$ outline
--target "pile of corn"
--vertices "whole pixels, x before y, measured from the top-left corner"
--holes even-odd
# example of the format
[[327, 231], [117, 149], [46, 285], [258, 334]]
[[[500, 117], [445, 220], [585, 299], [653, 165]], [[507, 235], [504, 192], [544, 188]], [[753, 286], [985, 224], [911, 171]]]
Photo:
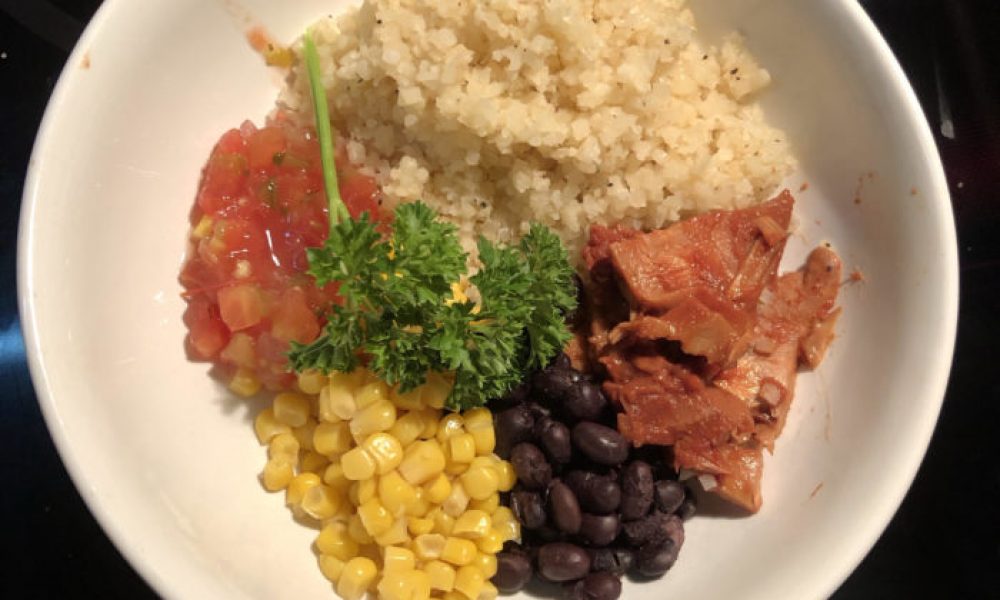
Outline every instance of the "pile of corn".
[[499, 505], [499, 492], [511, 490], [516, 478], [511, 464], [493, 455], [495, 440], [491, 413], [482, 407], [460, 414], [442, 411], [451, 386], [443, 377], [432, 373], [424, 386], [402, 395], [362, 369], [349, 374], [334, 373], [329, 378], [312, 372], [300, 375], [297, 383], [302, 393], [281, 393], [255, 420], [257, 438], [268, 447], [268, 459], [260, 479], [268, 491], [285, 491], [286, 504], [298, 516], [314, 519], [321, 527], [315, 542], [320, 569], [344, 600], [358, 600], [370, 591], [387, 600], [493, 600], [498, 591], [489, 581], [496, 571], [496, 556], [505, 541], [520, 538], [519, 524], [510, 509]]

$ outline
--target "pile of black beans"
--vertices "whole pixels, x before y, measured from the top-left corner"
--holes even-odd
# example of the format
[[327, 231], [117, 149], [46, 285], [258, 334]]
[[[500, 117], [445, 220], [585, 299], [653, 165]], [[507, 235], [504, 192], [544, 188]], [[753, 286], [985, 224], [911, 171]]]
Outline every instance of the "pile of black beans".
[[508, 542], [498, 557], [498, 570], [492, 581], [502, 593], [513, 593], [524, 587], [535, 573], [541, 580], [562, 584], [568, 598], [586, 600], [614, 600], [621, 595], [621, 576], [627, 574], [640, 578], [657, 578], [673, 566], [684, 540], [683, 521], [695, 513], [694, 498], [667, 465], [662, 447], [633, 448], [615, 428], [615, 412], [600, 388], [588, 376], [573, 369], [564, 354], [550, 366], [538, 372], [495, 407], [496, 453], [513, 464], [519, 482], [504, 499], [522, 524], [522, 543]]

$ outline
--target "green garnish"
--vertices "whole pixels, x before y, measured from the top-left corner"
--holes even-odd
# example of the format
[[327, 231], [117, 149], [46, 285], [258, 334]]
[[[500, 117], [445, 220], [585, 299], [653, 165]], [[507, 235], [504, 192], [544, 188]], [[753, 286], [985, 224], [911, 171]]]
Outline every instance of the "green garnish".
[[[477, 245], [482, 268], [468, 280], [479, 292], [480, 302], [454, 301], [453, 285], [466, 273], [467, 255], [460, 246], [455, 225], [436, 220], [435, 212], [421, 202], [401, 204], [395, 211], [391, 234], [383, 235], [367, 213], [352, 221], [338, 194], [328, 194], [331, 215], [329, 236], [322, 247], [308, 249], [309, 272], [320, 286], [336, 281], [344, 303], [331, 309], [325, 329], [317, 340], [306, 345], [293, 342], [289, 358], [293, 370], [351, 371], [367, 359], [367, 367], [392, 386], [408, 391], [424, 383], [428, 372], [446, 373], [455, 381], [447, 403], [452, 409], [466, 409], [504, 395], [530, 371], [546, 366], [571, 337], [563, 316], [577, 304], [567, 253], [555, 233], [536, 223], [516, 246], [497, 245], [481, 237]], [[306, 59], [318, 119], [323, 120], [326, 104], [312, 41], [306, 33]], [[329, 164], [324, 157], [323, 170], [334, 170], [329, 118], [317, 123], [320, 145], [331, 149]]]
[[321, 154], [321, 163], [328, 204], [331, 229], [334, 222], [349, 219], [350, 215], [340, 196], [336, 169], [335, 167], [333, 138], [326, 96], [322, 83], [318, 53], [309, 31], [304, 34], [305, 61], [308, 73], [313, 103]]

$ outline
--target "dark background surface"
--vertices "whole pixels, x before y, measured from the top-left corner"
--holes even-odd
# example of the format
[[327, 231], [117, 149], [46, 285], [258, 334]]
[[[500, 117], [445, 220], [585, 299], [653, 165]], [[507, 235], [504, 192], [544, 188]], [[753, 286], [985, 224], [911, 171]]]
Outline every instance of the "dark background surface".
[[[1000, 3], [993, 0], [862, 0], [863, 5], [892, 46], [918, 94], [941, 152], [951, 189], [959, 237], [961, 268], [961, 309], [956, 356], [945, 404], [931, 446], [914, 484], [888, 529], [856, 572], [843, 585], [834, 598], [1000, 598], [1000, 378], [996, 378], [1000, 329], [1000, 128]], [[0, 480], [5, 488], [0, 494], [0, 598], [150, 598], [156, 596], [115, 550], [83, 504], [56, 453], [37, 406], [27, 370], [17, 312], [15, 280], [17, 222], [21, 190], [33, 139], [48, 97], [74, 41], [100, 2], [96, 0], [0, 0], [0, 329]], [[864, 506], [864, 490], [858, 490], [859, 510]]]

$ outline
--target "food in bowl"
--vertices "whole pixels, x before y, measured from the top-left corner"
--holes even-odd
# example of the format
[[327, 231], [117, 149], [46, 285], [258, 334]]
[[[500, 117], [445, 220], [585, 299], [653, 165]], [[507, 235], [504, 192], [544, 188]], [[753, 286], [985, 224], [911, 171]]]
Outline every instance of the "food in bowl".
[[673, 566], [684, 540], [683, 520], [695, 512], [695, 499], [683, 475], [751, 512], [760, 508], [763, 449], [771, 449], [790, 407], [798, 365], [816, 366], [833, 337], [841, 264], [831, 249], [817, 248], [801, 271], [777, 276], [795, 202], [787, 191], [766, 202], [794, 163], [782, 133], [766, 124], [752, 97], [770, 79], [734, 38], [715, 49], [697, 41], [692, 17], [681, 2], [511, 3], [497, 4], [370, 1], [340, 17], [317, 22], [296, 48], [286, 90], [264, 128], [248, 123], [223, 135], [205, 168], [192, 219], [193, 248], [181, 275], [188, 301], [189, 352], [220, 367], [235, 393], [277, 392], [270, 407], [257, 416], [254, 429], [269, 452], [261, 483], [270, 491], [284, 491], [291, 511], [319, 528], [316, 545], [320, 569], [347, 600], [372, 591], [385, 598], [486, 598], [521, 589], [533, 573], [577, 597], [618, 598], [622, 573], [658, 578]]

